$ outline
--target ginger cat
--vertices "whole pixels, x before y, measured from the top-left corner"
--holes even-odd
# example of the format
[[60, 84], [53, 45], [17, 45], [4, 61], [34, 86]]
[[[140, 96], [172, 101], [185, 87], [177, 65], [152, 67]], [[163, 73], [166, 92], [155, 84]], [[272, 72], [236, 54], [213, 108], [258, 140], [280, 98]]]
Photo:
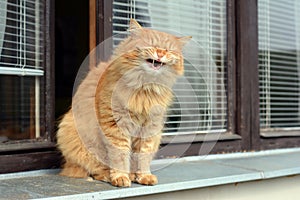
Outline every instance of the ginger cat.
[[[130, 35], [119, 44], [110, 60], [106, 63], [102, 62], [98, 66], [91, 69], [79, 86], [73, 98], [80, 103], [72, 104], [72, 108], [62, 117], [57, 134], [57, 145], [64, 157], [65, 162], [60, 175], [75, 177], [86, 177], [90, 176], [97, 180], [109, 182], [115, 186], [128, 187], [134, 182], [145, 185], [152, 185], [157, 184], [158, 180], [150, 171], [150, 163], [159, 147], [166, 109], [171, 104], [173, 96], [171, 88], [178, 76], [182, 75], [184, 71], [182, 49], [190, 37], [178, 37], [162, 32], [141, 27], [133, 18], [130, 23]], [[97, 120], [92, 121], [94, 114]]]

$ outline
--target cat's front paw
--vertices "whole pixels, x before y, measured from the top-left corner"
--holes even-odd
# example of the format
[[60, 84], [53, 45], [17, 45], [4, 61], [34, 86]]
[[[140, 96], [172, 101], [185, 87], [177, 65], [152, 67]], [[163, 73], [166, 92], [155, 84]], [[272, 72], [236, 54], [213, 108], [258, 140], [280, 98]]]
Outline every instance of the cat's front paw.
[[122, 187], [130, 187], [131, 185], [131, 181], [128, 176], [129, 175], [116, 175], [118, 176], [111, 177], [111, 183], [113, 186]]
[[158, 180], [156, 176], [152, 174], [140, 174], [135, 177], [135, 182], [136, 182], [143, 185], [154, 185], [158, 183]]

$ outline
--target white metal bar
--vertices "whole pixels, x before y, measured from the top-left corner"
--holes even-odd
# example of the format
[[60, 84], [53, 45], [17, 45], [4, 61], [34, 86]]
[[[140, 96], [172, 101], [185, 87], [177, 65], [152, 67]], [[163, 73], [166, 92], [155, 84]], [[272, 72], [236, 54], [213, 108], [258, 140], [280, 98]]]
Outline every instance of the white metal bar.
[[196, 134], [194, 133], [198, 134], [202, 134], [217, 133], [224, 133], [228, 130], [221, 128], [217, 129], [211, 130], [206, 130], [190, 131], [181, 131], [167, 132], [163, 132], [164, 137], [165, 136], [179, 135], [183, 135]]
[[6, 67], [1, 67], [0, 65], [0, 74], [3, 75], [10, 75], [27, 76], [42, 76], [44, 75], [44, 71], [39, 69], [32, 69], [22, 68]]

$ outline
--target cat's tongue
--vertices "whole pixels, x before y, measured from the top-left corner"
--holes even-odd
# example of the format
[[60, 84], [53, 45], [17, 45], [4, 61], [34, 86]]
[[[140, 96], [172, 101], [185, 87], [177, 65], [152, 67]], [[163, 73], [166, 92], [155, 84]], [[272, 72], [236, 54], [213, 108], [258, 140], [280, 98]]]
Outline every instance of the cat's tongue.
[[155, 70], [159, 70], [161, 68], [162, 64], [161, 62], [151, 59], [148, 59], [146, 60], [148, 64], [151, 68]]
[[151, 68], [155, 70], [159, 70], [161, 68], [161, 64], [157, 63], [153, 63], [151, 67]]

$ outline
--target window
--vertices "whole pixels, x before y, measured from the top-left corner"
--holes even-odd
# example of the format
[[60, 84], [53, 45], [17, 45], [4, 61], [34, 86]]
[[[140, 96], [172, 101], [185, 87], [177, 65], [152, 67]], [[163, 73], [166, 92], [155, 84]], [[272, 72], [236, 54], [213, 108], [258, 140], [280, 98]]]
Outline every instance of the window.
[[[299, 20], [300, 3], [296, 0], [249, 0], [245, 1], [227, 0], [161, 0], [90, 0], [95, 6], [89, 9], [87, 0], [76, 4], [72, 0], [56, 1], [54, 8], [54, 0], [0, 0], [0, 173], [53, 167], [59, 165], [60, 156], [55, 150], [54, 135], [55, 131], [54, 114], [56, 108], [57, 118], [68, 109], [72, 96], [73, 83], [78, 69], [88, 51], [88, 40], [90, 40], [90, 49], [112, 35], [114, 46], [123, 38], [128, 27], [130, 18], [134, 18], [143, 26], [182, 35], [193, 35], [191, 46], [187, 45], [185, 51], [185, 76], [179, 79], [174, 89], [176, 98], [167, 115], [161, 151], [158, 157], [199, 155], [199, 153], [217, 153], [295, 147], [300, 147], [300, 84], [299, 65], [300, 31]], [[54, 49], [53, 45], [54, 33], [56, 38], [55, 61], [55, 75], [54, 72]], [[192, 51], [187, 49], [197, 46]], [[54, 20], [56, 29], [53, 31]], [[57, 94], [54, 98], [54, 88]]]
[[[291, 134], [297, 134], [295, 131], [300, 130], [300, 70], [300, 19], [299, 17], [300, 5], [299, 1], [293, 0], [286, 1], [280, 0], [276, 1], [266, 0], [258, 0], [259, 36], [259, 66], [260, 100], [260, 125], [263, 136], [273, 135], [269, 131], [276, 130], [286, 131], [280, 135], [285, 136]], [[293, 130], [294, 132], [288, 132]]]
[[[142, 26], [182, 35], [191, 35], [194, 41], [191, 46], [187, 45], [185, 52], [189, 54], [186, 58], [185, 63], [185, 73], [184, 77], [179, 79], [174, 87], [175, 100], [168, 112], [163, 135], [191, 134], [198, 133], [196, 134], [215, 133], [222, 133], [227, 131], [227, 100], [225, 88], [227, 88], [226, 84], [227, 72], [226, 60], [227, 54], [226, 33], [227, 29], [226, 24], [226, 0], [186, 1], [173, 0], [161, 1], [131, 0], [133, 1], [119, 0], [113, 0], [113, 31], [115, 44], [121, 40], [123, 34], [128, 28], [130, 18], [135, 18]], [[189, 48], [195, 48], [191, 52]]]
[[[194, 40], [206, 51], [198, 51], [188, 52], [200, 68], [191, 65], [189, 58], [185, 60], [185, 82], [180, 79], [174, 89], [176, 98], [168, 113], [164, 131], [164, 138], [181, 135], [184, 140], [177, 140], [178, 143], [193, 141], [186, 155], [198, 154], [202, 144], [211, 142], [215, 143], [212, 152], [232, 151], [292, 147], [299, 146], [299, 93], [299, 33], [298, 11], [300, 7], [299, 3], [293, 0], [287, 1], [251, 0], [243, 2], [231, 0], [182, 1], [166, 1], [128, 0], [114, 0], [112, 7], [112, 32], [115, 46], [123, 38], [122, 34], [127, 30], [130, 18], [136, 18], [142, 26], [185, 35], [192, 35]], [[190, 84], [190, 89], [179, 92], [185, 84]], [[184, 97], [190, 96], [192, 90], [196, 98], [188, 99]], [[188, 136], [191, 134], [197, 135], [193, 138]], [[173, 149], [169, 151], [176, 151], [176, 147]]]
[[43, 11], [44, 3], [41, 1], [27, 0], [9, 0], [0, 2], [0, 11], [1, 15], [0, 22], [0, 90], [1, 97], [0, 102], [0, 135], [2, 143], [10, 140], [23, 139], [31, 139], [40, 138], [44, 131], [45, 127], [43, 106], [44, 102], [43, 92], [44, 92], [43, 82], [44, 70], [44, 35], [42, 28], [45, 24], [43, 20], [44, 10]]
[[59, 165], [58, 153], [54, 151], [55, 147], [55, 143], [53, 143], [54, 123], [54, 116], [53, 107], [54, 103], [53, 82], [53, 55], [51, 52], [53, 49], [53, 33], [51, 15], [51, 11], [53, 7], [53, 1], [45, 0], [1, 0], [0, 3], [0, 103], [0, 173], [20, 171], [53, 167]]

